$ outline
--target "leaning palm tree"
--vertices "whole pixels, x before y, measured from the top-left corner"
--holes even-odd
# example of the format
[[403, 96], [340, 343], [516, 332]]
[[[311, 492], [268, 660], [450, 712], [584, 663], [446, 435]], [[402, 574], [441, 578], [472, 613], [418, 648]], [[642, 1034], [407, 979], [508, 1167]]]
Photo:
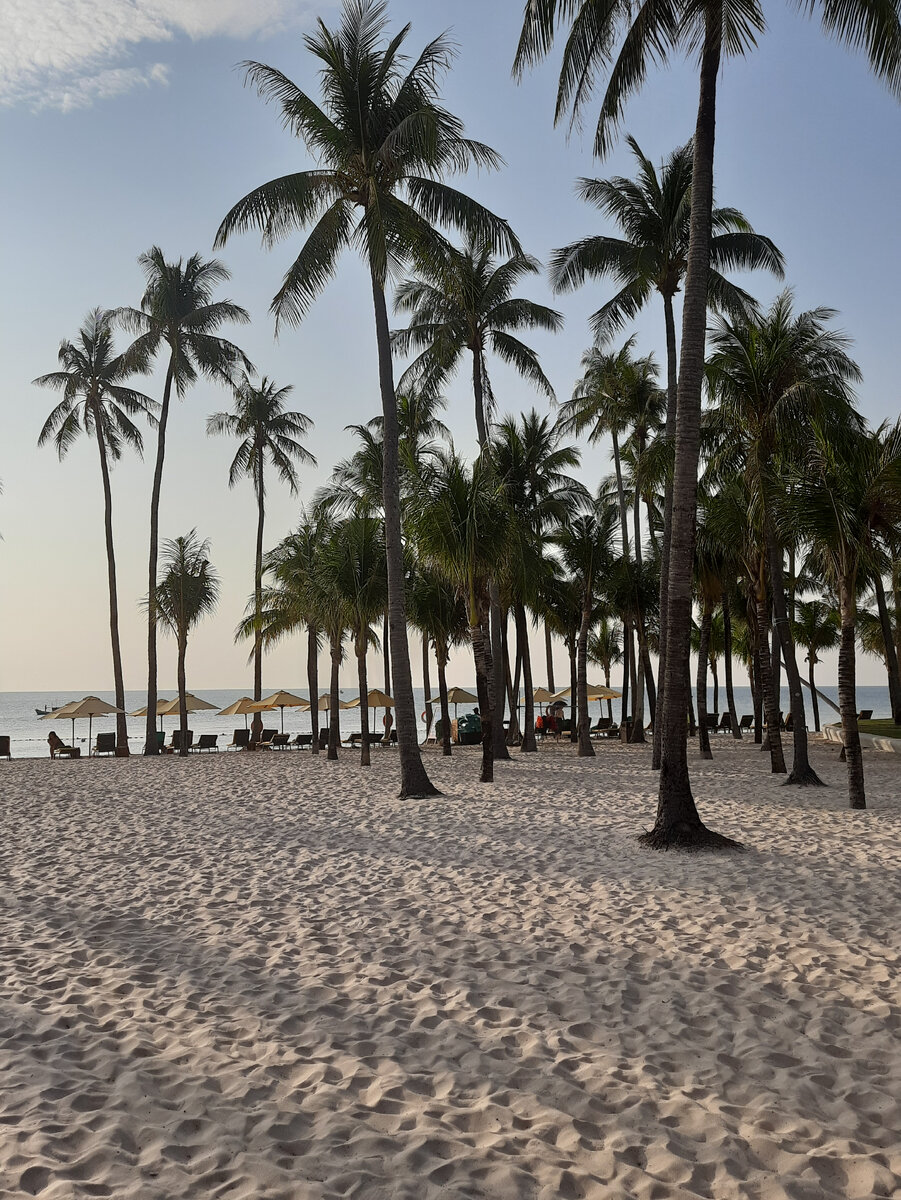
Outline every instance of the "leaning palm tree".
[[808, 663], [808, 679], [814, 718], [815, 731], [820, 732], [819, 706], [815, 681], [815, 667], [820, 661], [820, 654], [824, 651], [836, 649], [840, 640], [840, 620], [838, 611], [824, 599], [814, 599], [806, 601], [800, 601], [797, 606], [796, 619], [793, 625], [794, 643], [806, 650], [806, 659]]
[[437, 221], [478, 236], [494, 249], [519, 249], [508, 224], [445, 182], [443, 177], [476, 166], [495, 167], [501, 160], [489, 147], [464, 137], [461, 121], [441, 106], [438, 83], [453, 59], [453, 49], [445, 35], [430, 41], [411, 65], [402, 53], [410, 25], [387, 41], [386, 5], [372, 0], [345, 0], [339, 28], [331, 30], [321, 20], [304, 44], [320, 65], [321, 107], [278, 70], [260, 63], [246, 62], [247, 78], [264, 98], [279, 104], [287, 127], [304, 141], [318, 165], [263, 184], [236, 204], [221, 223], [216, 240], [220, 246], [235, 232], [257, 227], [269, 247], [295, 230], [313, 227], [271, 305], [277, 323], [298, 324], [335, 271], [343, 249], [360, 247], [369, 273], [374, 310], [384, 428], [383, 494], [389, 586], [389, 624], [403, 796], [436, 795], [423, 765], [419, 749], [407, 636], [398, 471], [399, 447], [397, 410], [385, 289], [389, 274], [407, 262], [428, 263], [446, 244], [433, 225]]
[[[601, 156], [610, 149], [628, 98], [642, 86], [650, 63], [666, 61], [672, 54], [687, 48], [699, 55], [699, 100], [693, 147], [690, 230], [684, 291], [673, 480], [673, 507], [667, 603], [665, 706], [659, 802], [654, 829], [645, 841], [651, 846], [730, 846], [703, 826], [693, 799], [688, 771], [686, 721], [689, 697], [688, 678], [693, 538], [696, 506], [713, 202], [713, 175], [717, 85], [722, 57], [746, 54], [765, 24], [758, 1], [708, 0], [701, 4], [603, 3], [599, 0], [527, 0], [514, 69], [519, 72], [548, 53], [559, 25], [570, 27], [557, 94], [557, 119], [571, 111], [575, 120], [584, 111], [599, 77], [607, 80], [595, 135], [595, 152]], [[806, 9], [820, 12], [825, 32], [867, 53], [872, 67], [896, 96], [901, 96], [901, 0], [890, 0], [876, 9], [866, 0], [838, 0], [817, 4], [812, 1]]]
[[98, 308], [89, 313], [75, 343], [64, 340], [60, 345], [58, 357], [61, 370], [40, 377], [32, 382], [62, 392], [64, 397], [47, 418], [38, 439], [39, 446], [52, 440], [61, 461], [82, 432], [94, 437], [98, 448], [104, 499], [104, 519], [108, 576], [110, 629], [117, 722], [116, 751], [119, 756], [129, 755], [125, 708], [125, 695], [119, 632], [117, 578], [113, 530], [110, 464], [119, 460], [124, 444], [141, 453], [143, 444], [142, 434], [131, 418], [141, 415], [154, 425], [157, 405], [149, 397], [128, 387], [125, 382], [135, 371], [146, 368], [146, 361], [139, 352], [114, 353], [110, 314]]
[[323, 547], [319, 562], [323, 593], [333, 598], [335, 606], [346, 614], [346, 619], [354, 644], [357, 661], [361, 719], [361, 766], [370, 766], [370, 741], [367, 664], [367, 652], [371, 646], [378, 646], [372, 626], [382, 617], [387, 600], [387, 575], [382, 521], [370, 516], [353, 516], [337, 525], [331, 538]]
[[138, 335], [133, 350], [149, 358], [162, 350], [167, 357], [166, 372], [158, 426], [157, 450], [151, 495], [148, 598], [148, 687], [145, 754], [158, 754], [156, 730], [157, 674], [157, 609], [153, 601], [156, 587], [159, 534], [159, 511], [170, 404], [173, 388], [180, 399], [201, 375], [230, 386], [239, 367], [252, 371], [254, 367], [239, 348], [216, 333], [226, 323], [246, 324], [250, 318], [244, 309], [228, 300], [213, 300], [217, 286], [229, 279], [229, 272], [220, 261], [203, 259], [199, 254], [169, 263], [156, 245], [138, 259], [147, 281], [139, 309], [119, 308], [114, 316], [127, 330]]
[[189, 632], [203, 617], [212, 613], [217, 605], [219, 593], [219, 579], [209, 560], [209, 540], [199, 541], [195, 530], [191, 530], [188, 534], [163, 543], [162, 570], [154, 596], [158, 620], [175, 636], [177, 644], [177, 680], [181, 737], [179, 754], [188, 756], [188, 717], [186, 703], [186, 655]]
[[[254, 612], [257, 626], [254, 638], [254, 700], [260, 701], [262, 693], [262, 668], [263, 634], [261, 622], [262, 606], [263, 546], [265, 514], [265, 470], [268, 462], [294, 495], [298, 492], [299, 481], [295, 464], [315, 465], [316, 460], [301, 443], [312, 427], [313, 421], [303, 413], [285, 410], [285, 404], [293, 389], [290, 385], [280, 388], [264, 375], [256, 385], [245, 373], [234, 386], [234, 411], [211, 414], [207, 422], [207, 434], [225, 434], [241, 440], [229, 469], [229, 487], [233, 487], [243, 478], [249, 478], [253, 484], [257, 506], [257, 529], [254, 576]], [[254, 728], [262, 729], [262, 716], [255, 713]]]

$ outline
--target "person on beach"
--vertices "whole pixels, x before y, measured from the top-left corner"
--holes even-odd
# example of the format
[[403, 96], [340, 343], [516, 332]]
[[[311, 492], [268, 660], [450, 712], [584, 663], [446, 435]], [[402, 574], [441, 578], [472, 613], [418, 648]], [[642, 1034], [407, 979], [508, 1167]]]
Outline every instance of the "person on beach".
[[50, 754], [51, 758], [55, 758], [57, 753], [68, 748], [60, 737], [52, 729], [47, 739], [50, 750]]
[[394, 721], [392, 712], [390, 709], [386, 709], [383, 719], [384, 734], [382, 740], [382, 742], [386, 744], [390, 742], [391, 738], [391, 732]]

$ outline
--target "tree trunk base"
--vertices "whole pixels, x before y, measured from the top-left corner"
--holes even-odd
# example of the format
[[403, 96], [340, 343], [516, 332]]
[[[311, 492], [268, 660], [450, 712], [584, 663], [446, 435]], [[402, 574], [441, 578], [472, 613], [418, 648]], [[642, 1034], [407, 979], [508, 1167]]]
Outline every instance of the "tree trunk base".
[[647, 848], [657, 850], [674, 850], [688, 852], [708, 851], [715, 852], [731, 852], [744, 850], [742, 843], [710, 830], [700, 822], [678, 821], [667, 825], [657, 825], [651, 830], [639, 836], [639, 843]]
[[521, 753], [537, 753], [538, 749], [537, 745], [534, 741], [530, 742], [524, 738], [519, 748]]
[[846, 750], [843, 744], [838, 757], [838, 761], [842, 762], [846, 762]]
[[424, 769], [420, 772], [414, 772], [416, 777], [403, 782], [398, 798], [402, 800], [409, 799], [423, 799], [442, 796], [441, 791], [433, 785]]
[[117, 745], [115, 753], [115, 757], [123, 758], [130, 757], [130, 751], [128, 745]]
[[866, 810], [867, 807], [865, 799], [858, 801], [851, 801], [849, 807], [853, 810], [861, 811], [862, 810]]
[[791, 771], [784, 782], [783, 786], [791, 785], [804, 786], [826, 786], [809, 764], [806, 768]]
[[579, 745], [577, 753], [577, 757], [596, 757], [596, 753], [593, 746], [589, 744], [587, 747], [580, 744]]
[[712, 760], [713, 758], [712, 750], [708, 748], [709, 749], [702, 749], [699, 755], [702, 760]]

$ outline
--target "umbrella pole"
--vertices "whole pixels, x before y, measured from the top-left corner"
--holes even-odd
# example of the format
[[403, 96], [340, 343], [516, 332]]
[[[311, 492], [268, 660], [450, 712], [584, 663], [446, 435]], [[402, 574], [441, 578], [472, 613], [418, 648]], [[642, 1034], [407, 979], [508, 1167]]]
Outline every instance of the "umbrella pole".
[[284, 734], [284, 705], [280, 706], [281, 728], [281, 733]]
[[92, 752], [92, 715], [89, 714], [89, 728], [88, 751], [88, 755], [90, 756]]

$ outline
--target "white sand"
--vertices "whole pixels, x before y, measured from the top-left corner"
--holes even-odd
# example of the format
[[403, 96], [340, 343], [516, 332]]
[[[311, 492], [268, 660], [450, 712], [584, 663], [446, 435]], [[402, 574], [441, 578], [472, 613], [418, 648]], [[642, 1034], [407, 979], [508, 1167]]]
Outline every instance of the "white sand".
[[678, 858], [640, 850], [633, 835], [652, 820], [655, 783], [646, 749], [604, 745], [593, 762], [553, 750], [498, 767], [498, 784], [480, 787], [473, 752], [428, 762], [445, 798], [403, 803], [396, 801], [396, 757], [380, 750], [364, 774], [349, 751], [338, 765], [305, 754], [233, 755], [188, 760], [2, 763], [0, 866], [0, 1195], [46, 1197], [418, 1200], [459, 1197], [826, 1200], [901, 1195], [901, 813], [898, 758], [866, 754], [869, 812], [851, 813], [835, 749], [814, 748], [814, 763], [833, 787], [804, 792], [772, 782], [759, 750], [720, 738], [713, 763], [695, 765], [696, 793], [708, 824], [749, 844], [744, 856]]

